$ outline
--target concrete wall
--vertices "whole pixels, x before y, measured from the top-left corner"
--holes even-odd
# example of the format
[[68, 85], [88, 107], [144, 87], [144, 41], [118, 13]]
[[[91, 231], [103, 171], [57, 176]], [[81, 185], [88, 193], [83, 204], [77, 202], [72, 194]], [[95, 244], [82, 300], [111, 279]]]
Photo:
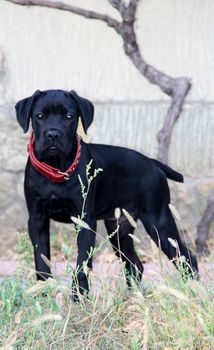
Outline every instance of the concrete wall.
[[[1, 252], [14, 241], [16, 231], [26, 227], [26, 212], [22, 187], [24, 165], [27, 157], [26, 146], [28, 136], [24, 135], [15, 120], [13, 105], [18, 100], [31, 94], [37, 89], [60, 88], [77, 90], [79, 94], [92, 100], [96, 106], [94, 123], [89, 132], [89, 139], [95, 142], [116, 144], [134, 148], [148, 155], [155, 157], [157, 153], [156, 133], [160, 128], [170, 100], [157, 87], [150, 84], [141, 76], [123, 52], [121, 39], [114, 31], [98, 21], [84, 19], [69, 13], [37, 7], [31, 8], [16, 6], [0, 0], [0, 160], [0, 228]], [[189, 94], [181, 117], [174, 131], [169, 160], [170, 165], [183, 172], [186, 177], [186, 185], [173, 185], [173, 201], [182, 216], [184, 226], [194, 237], [197, 224], [205, 207], [207, 194], [214, 188], [214, 67], [213, 63], [214, 55], [213, 37], [214, 27], [214, 2], [210, 0], [147, 0], [140, 3], [137, 15], [136, 28], [138, 40], [143, 55], [149, 63], [173, 76], [191, 76], [193, 86]], [[108, 4], [107, 0], [79, 0], [68, 2], [73, 4], [109, 14], [118, 18], [117, 12]]]

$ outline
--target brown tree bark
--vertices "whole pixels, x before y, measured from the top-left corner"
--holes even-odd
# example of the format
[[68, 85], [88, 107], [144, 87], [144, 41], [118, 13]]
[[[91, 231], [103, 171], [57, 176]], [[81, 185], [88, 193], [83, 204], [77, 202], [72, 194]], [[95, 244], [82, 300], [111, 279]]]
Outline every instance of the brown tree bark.
[[121, 18], [120, 22], [110, 16], [87, 10], [58, 1], [57, 3], [50, 0], [4, 0], [15, 4], [29, 6], [38, 6], [47, 7], [64, 11], [68, 11], [82, 16], [87, 18], [104, 21], [109, 26], [115, 30], [122, 37], [124, 51], [138, 70], [149, 82], [158, 86], [165, 93], [171, 97], [171, 103], [167, 112], [162, 128], [157, 134], [158, 148], [158, 159], [165, 163], [168, 163], [168, 155], [174, 126], [180, 115], [185, 98], [191, 86], [189, 79], [184, 77], [178, 78], [173, 78], [162, 72], [150, 65], [144, 59], [141, 54], [137, 41], [134, 25], [136, 17], [137, 6], [140, 0], [130, 0], [129, 2], [121, 0], [108, 0], [111, 5], [120, 13]]

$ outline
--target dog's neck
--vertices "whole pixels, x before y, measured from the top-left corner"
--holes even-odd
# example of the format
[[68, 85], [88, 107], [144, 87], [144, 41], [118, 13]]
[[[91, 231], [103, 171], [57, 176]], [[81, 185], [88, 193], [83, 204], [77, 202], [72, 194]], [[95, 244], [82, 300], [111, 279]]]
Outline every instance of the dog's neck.
[[72, 143], [72, 148], [71, 152], [67, 155], [60, 153], [56, 155], [51, 156], [43, 157], [42, 158], [38, 156], [38, 160], [43, 162], [55, 168], [61, 169], [59, 170], [63, 172], [64, 172], [67, 170], [74, 160], [77, 152], [77, 142], [75, 138], [74, 139]]

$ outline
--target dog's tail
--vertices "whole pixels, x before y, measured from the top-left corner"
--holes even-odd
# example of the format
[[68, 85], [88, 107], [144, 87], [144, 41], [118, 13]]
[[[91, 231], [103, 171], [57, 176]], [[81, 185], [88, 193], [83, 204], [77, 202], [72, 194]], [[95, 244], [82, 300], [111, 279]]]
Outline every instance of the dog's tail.
[[184, 180], [183, 175], [177, 172], [166, 165], [155, 159], [152, 159], [153, 162], [166, 174], [167, 178], [168, 178], [174, 181], [179, 182], [184, 182]]

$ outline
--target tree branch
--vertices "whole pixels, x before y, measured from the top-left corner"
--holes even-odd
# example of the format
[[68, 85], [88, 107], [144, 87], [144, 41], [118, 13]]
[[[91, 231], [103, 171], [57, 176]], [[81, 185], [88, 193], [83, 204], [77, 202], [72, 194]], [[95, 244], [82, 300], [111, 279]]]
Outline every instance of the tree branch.
[[111, 5], [118, 10], [120, 10], [120, 8], [122, 4], [122, 0], [108, 0]]
[[149, 64], [143, 59], [137, 41], [134, 26], [137, 7], [139, 0], [130, 0], [128, 6], [122, 6], [119, 10], [123, 21], [121, 26], [120, 33], [123, 39], [123, 46], [126, 54], [141, 74], [151, 83], [159, 86], [161, 90], [172, 98], [170, 107], [169, 108], [162, 127], [157, 135], [158, 147], [158, 159], [165, 163], [168, 163], [168, 154], [174, 126], [180, 115], [185, 98], [191, 86], [189, 78], [172, 78]]

